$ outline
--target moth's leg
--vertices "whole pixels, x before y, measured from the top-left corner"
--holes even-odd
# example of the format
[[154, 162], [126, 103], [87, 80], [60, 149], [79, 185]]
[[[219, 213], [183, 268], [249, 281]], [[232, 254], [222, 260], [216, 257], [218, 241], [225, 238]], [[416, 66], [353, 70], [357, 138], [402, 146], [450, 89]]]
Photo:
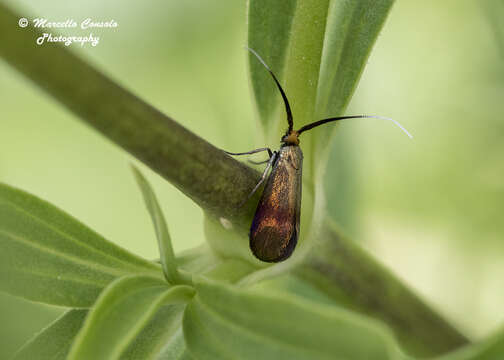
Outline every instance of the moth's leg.
[[270, 161], [269, 158], [268, 160], [260, 161], [246, 160], [250, 163], [255, 165], [259, 165], [264, 164]]
[[277, 152], [273, 152], [263, 173], [260, 180], [249, 194], [247, 197], [238, 207], [241, 207], [250, 199], [260, 186], [265, 180], [267, 176], [267, 174], [269, 170], [272, 166], [276, 159], [278, 155], [278, 153]]
[[235, 153], [224, 151], [225, 152], [229, 155], [247, 155], [261, 152], [266, 151], [268, 152], [270, 159], [273, 155], [273, 153], [270, 148], [266, 147], [262, 148], [260, 148], [252, 150], [248, 152]]

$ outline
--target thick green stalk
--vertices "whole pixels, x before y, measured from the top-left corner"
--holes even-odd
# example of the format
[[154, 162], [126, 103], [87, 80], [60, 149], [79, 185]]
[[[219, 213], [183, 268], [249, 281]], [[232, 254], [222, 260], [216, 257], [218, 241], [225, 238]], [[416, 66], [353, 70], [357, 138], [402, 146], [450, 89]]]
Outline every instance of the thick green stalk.
[[305, 280], [344, 306], [378, 319], [383, 321], [390, 326], [405, 349], [416, 356], [431, 356], [450, 351], [467, 343], [467, 338], [455, 329], [418, 298], [416, 294], [403, 284], [389, 271], [356, 244], [340, 235], [334, 225], [327, 221], [323, 225], [316, 242], [306, 258], [293, 271], [296, 276]]
[[238, 208], [238, 206], [258, 181], [259, 175], [256, 171], [235, 160], [120, 86], [63, 46], [48, 44], [37, 46], [35, 40], [40, 35], [33, 27], [21, 28], [18, 25], [19, 16], [0, 2], [0, 56], [88, 124], [143, 162], [178, 188], [214, 217], [225, 218], [238, 227], [242, 233], [246, 233], [253, 206]]

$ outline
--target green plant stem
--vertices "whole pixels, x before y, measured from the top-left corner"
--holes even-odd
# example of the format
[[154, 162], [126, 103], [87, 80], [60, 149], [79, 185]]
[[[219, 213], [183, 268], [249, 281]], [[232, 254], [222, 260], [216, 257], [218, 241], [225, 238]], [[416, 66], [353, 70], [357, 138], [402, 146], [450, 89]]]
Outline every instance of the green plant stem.
[[35, 43], [40, 33], [31, 26], [22, 29], [18, 25], [19, 15], [0, 3], [0, 54], [8, 63], [30, 79], [88, 124], [143, 162], [174, 185], [211, 215], [226, 218], [245, 234], [248, 230], [249, 219], [253, 210], [250, 206], [238, 209], [238, 206], [256, 184], [259, 178], [258, 172], [233, 159], [225, 153], [191, 132], [117, 84], [64, 47], [48, 43], [40, 46]]
[[[230, 220], [239, 232], [246, 235], [256, 201], [249, 201], [246, 207], [237, 210], [237, 206], [257, 183], [259, 173], [234, 160], [221, 151], [127, 91], [102, 74], [65, 48], [48, 44], [41, 46], [34, 44], [38, 33], [30, 27], [22, 29], [17, 24], [19, 16], [0, 3], [0, 55], [11, 65], [34, 82], [91, 126], [142, 161], [178, 188], [211, 215]], [[436, 354], [456, 347], [468, 341], [387, 271], [352, 243], [341, 239], [331, 230], [320, 234], [321, 247], [314, 246], [307, 260], [294, 272], [337, 299], [345, 298], [348, 306], [387, 321], [406, 345], [411, 344], [419, 352]]]
[[405, 349], [417, 356], [431, 356], [450, 351], [467, 343], [467, 338], [455, 329], [423, 302], [419, 298], [416, 294], [403, 284], [387, 269], [356, 244], [340, 235], [334, 225], [326, 220], [317, 238], [318, 240], [302, 263], [293, 270], [296, 276], [305, 280], [344, 306], [381, 320], [390, 326]]

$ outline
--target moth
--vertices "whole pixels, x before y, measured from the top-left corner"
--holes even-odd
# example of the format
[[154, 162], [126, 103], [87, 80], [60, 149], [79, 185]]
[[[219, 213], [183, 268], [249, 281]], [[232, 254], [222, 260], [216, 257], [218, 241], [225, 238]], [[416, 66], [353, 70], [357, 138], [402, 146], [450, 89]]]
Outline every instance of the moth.
[[318, 126], [328, 123], [347, 119], [364, 118], [373, 118], [393, 121], [399, 127], [411, 138], [409, 132], [393, 119], [370, 115], [361, 115], [343, 116], [324, 119], [306, 125], [294, 131], [292, 112], [286, 95], [276, 76], [262, 58], [253, 49], [247, 48], [262, 64], [271, 75], [282, 97], [285, 106], [288, 127], [281, 139], [280, 150], [274, 151], [266, 147], [240, 153], [225, 152], [230, 155], [247, 155], [267, 151], [270, 159], [261, 163], [267, 163], [260, 180], [245, 200], [242, 205], [254, 194], [266, 180], [266, 183], [252, 222], [249, 234], [249, 240], [250, 248], [255, 257], [265, 262], [281, 262], [290, 257], [296, 246], [300, 231], [300, 218], [302, 187], [302, 175], [303, 155], [299, 138], [301, 134]]

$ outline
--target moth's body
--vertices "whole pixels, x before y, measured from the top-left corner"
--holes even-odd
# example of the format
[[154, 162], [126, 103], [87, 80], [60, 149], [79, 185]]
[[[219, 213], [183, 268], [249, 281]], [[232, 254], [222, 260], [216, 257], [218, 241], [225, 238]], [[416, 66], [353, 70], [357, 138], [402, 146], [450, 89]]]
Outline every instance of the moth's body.
[[302, 171], [303, 155], [299, 146], [284, 144], [279, 151], [274, 153], [274, 160], [272, 164], [272, 170], [268, 178], [261, 198], [258, 204], [252, 223], [249, 236], [251, 250], [256, 257], [265, 262], [279, 262], [289, 257], [295, 248], [299, 234], [300, 212], [302, 188]]

